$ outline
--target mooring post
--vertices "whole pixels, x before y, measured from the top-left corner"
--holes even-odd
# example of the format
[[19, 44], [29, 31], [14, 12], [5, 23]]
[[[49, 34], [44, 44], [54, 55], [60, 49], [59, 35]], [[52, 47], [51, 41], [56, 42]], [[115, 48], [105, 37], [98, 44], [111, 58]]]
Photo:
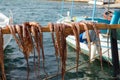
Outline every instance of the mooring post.
[[[117, 39], [116, 29], [111, 29], [111, 48], [112, 56], [113, 70], [113, 77], [116, 77], [114, 80], [118, 80], [117, 75], [118, 77], [118, 75], [120, 71], [118, 70], [120, 70], [119, 67], [119, 57], [118, 52]], [[110, 24], [118, 24], [118, 21], [120, 17], [120, 11], [116, 10], [115, 10], [113, 14], [113, 16]]]

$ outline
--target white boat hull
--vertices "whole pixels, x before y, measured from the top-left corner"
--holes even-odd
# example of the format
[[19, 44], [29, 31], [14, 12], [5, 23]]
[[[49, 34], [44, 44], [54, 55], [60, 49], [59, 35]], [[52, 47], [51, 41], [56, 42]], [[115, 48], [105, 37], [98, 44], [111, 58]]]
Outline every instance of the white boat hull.
[[[107, 43], [107, 38], [103, 37], [102, 34], [100, 34], [101, 49], [102, 48], [102, 57], [103, 57], [103, 59], [109, 62], [112, 64], [112, 53], [111, 53], [111, 44], [110, 44], [110, 40], [109, 40], [109, 44]], [[71, 36], [71, 35], [66, 38], [67, 44], [69, 45], [75, 49], [76, 48], [76, 41], [75, 41], [75, 37], [74, 36]], [[87, 55], [89, 55], [89, 50], [87, 44], [80, 42], [80, 47], [82, 52]], [[99, 55], [97, 50], [95, 50], [95, 47], [90, 49], [94, 49], [93, 51], [95, 51], [95, 58], [100, 58], [98, 57]], [[120, 41], [118, 40], [118, 51], [120, 53]], [[93, 56], [92, 55], [94, 55], [94, 54], [91, 55], [93, 59]], [[119, 61], [120, 61], [120, 57], [119, 57]], [[109, 45], [109, 46], [108, 46]]]

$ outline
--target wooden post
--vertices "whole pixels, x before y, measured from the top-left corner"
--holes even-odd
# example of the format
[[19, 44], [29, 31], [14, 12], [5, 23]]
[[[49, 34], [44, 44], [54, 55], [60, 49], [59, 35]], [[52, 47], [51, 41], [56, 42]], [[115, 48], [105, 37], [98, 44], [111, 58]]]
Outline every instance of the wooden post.
[[[112, 56], [113, 70], [113, 77], [117, 77], [117, 76], [119, 73], [119, 60], [118, 51], [117, 40], [116, 33], [116, 29], [112, 29], [111, 32], [111, 48]], [[119, 79], [114, 79], [117, 80]]]
[[[108, 25], [110, 24], [100, 23], [96, 23], [96, 26], [98, 30], [101, 29], [115, 29], [119, 28], [120, 30], [120, 24], [112, 24]], [[4, 26], [6, 27], [2, 28], [2, 33], [5, 34], [11, 34], [9, 29], [8, 26]], [[42, 26], [41, 30], [42, 28], [42, 32], [50, 32], [50, 30], [48, 26]], [[72, 31], [70, 27], [68, 27], [64, 30], [70, 35]], [[93, 26], [92, 28], [93, 24], [92, 25], [90, 21], [88, 24], [87, 22], [88, 28], [89, 30], [93, 30]], [[80, 32], [84, 31], [82, 32], [86, 31], [84, 29], [84, 25], [82, 24], [78, 25], [80, 26], [80, 30], [82, 30]], [[28, 23], [33, 23], [34, 24], [38, 22], [30, 22]], [[76, 21], [76, 23], [77, 23], [77, 22]]]
[[[116, 29], [112, 29], [111, 32], [111, 48], [112, 56], [113, 70], [113, 77], [117, 77], [119, 73], [119, 59], [118, 52], [117, 39]], [[110, 24], [118, 24], [118, 21], [120, 16], [120, 12], [119, 11], [115, 11], [114, 13]], [[118, 78], [113, 79], [116, 80], [118, 80]]]

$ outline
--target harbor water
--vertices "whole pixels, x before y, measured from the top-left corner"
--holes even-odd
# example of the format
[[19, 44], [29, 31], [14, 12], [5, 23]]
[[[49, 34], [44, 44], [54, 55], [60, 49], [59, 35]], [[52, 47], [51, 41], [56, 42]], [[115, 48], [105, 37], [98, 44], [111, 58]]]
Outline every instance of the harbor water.
[[[8, 11], [11, 11], [13, 16], [13, 23], [16, 24], [21, 24], [24, 22], [36, 21], [37, 22], [43, 26], [45, 26], [49, 23], [47, 22], [56, 22], [61, 16], [65, 16], [67, 15], [67, 11], [71, 11], [69, 12], [72, 13], [72, 16], [92, 16], [93, 5], [85, 3], [79, 2], [75, 2], [73, 6], [71, 2], [64, 2], [64, 6], [61, 1], [39, 0], [0, 0], [0, 11], [6, 15], [9, 16], [10, 12]], [[93, 63], [89, 64], [88, 59], [88, 57], [82, 54], [80, 54], [80, 59], [79, 63], [81, 64], [79, 67], [79, 71], [76, 73], [75, 69], [69, 70], [67, 71], [65, 76], [65, 80], [112, 80], [112, 68], [107, 62], [103, 62], [103, 70], [101, 70], [100, 63], [100, 61], [99, 60], [95, 60]], [[14, 40], [13, 38], [7, 47], [6, 47], [4, 51], [5, 53], [5, 70], [7, 78], [7, 80], [26, 80], [27, 74], [27, 67], [25, 59], [23, 54]], [[60, 70], [58, 70], [58, 63], [56, 60], [55, 53], [52, 41], [51, 34], [48, 32], [44, 33], [43, 34], [43, 42], [45, 54], [45, 71], [47, 72], [48, 76], [52, 76], [60, 72]], [[29, 80], [42, 80], [46, 78], [45, 73], [42, 66], [42, 58], [40, 59], [41, 65], [40, 63], [40, 68], [39, 79], [35, 72], [34, 67], [34, 61], [33, 54], [31, 54], [31, 55], [29, 58], [30, 74], [29, 78], [31, 79]], [[67, 69], [71, 69], [70, 68], [75, 66], [75, 62], [76, 54], [74, 49], [73, 49], [69, 46], [67, 46], [68, 52], [67, 50], [68, 55], [67, 62]], [[95, 13], [95, 17], [102, 17], [102, 13], [106, 10], [103, 8], [101, 8], [98, 6]], [[49, 80], [61, 80], [61, 76], [60, 74], [57, 76], [55, 76], [48, 79]], [[36, 60], [37, 62], [37, 58], [36, 56]]]

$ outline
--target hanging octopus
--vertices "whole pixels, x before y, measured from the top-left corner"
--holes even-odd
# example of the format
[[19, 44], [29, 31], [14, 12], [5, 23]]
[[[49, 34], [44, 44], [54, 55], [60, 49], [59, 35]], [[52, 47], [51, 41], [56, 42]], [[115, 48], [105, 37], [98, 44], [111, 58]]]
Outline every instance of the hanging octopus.
[[[94, 22], [90, 22], [82, 21], [77, 23], [80, 25], [84, 25], [83, 26], [85, 30], [88, 44], [89, 52], [89, 56], [91, 56], [91, 38], [90, 40], [91, 36], [89, 35], [89, 31], [88, 27], [91, 28], [89, 27], [93, 28], [94, 31], [96, 36], [96, 40], [94, 42], [97, 46], [98, 53], [100, 54], [101, 68], [102, 69], [103, 69], [102, 64], [102, 51], [100, 42], [99, 33], [98, 29], [96, 27], [96, 23]], [[90, 61], [91, 63], [91, 60]]]
[[100, 42], [99, 31], [97, 30], [96, 23], [94, 22], [90, 23], [93, 25], [93, 28], [97, 36], [97, 42], [96, 43], [98, 52], [100, 56], [101, 68], [103, 71], [102, 60], [102, 50]]
[[[11, 33], [16, 41], [19, 47], [23, 52], [25, 58], [27, 62], [27, 68], [28, 66], [27, 70], [28, 74], [27, 72], [27, 80], [29, 80], [29, 66], [28, 59], [30, 55], [31, 51], [32, 53], [33, 47], [33, 43], [29, 28], [31, 26], [26, 25], [26, 23], [25, 23], [21, 25], [14, 25], [16, 26], [12, 25], [10, 25], [12, 26], [8, 25], [9, 28]], [[17, 31], [18, 35], [16, 33]]]
[[75, 24], [77, 23], [73, 24], [72, 24], [71, 28], [73, 31], [73, 35], [75, 36], [76, 46], [76, 71], [78, 72], [79, 59], [79, 55], [81, 50], [80, 49], [79, 36], [80, 31], [79, 24]]
[[28, 24], [31, 25], [31, 31], [34, 41], [34, 45], [37, 51], [38, 55], [38, 62], [39, 66], [38, 64], [38, 70], [40, 67], [40, 52], [42, 52], [43, 64], [43, 68], [46, 75], [47, 77], [48, 75], [44, 68], [45, 66], [44, 61], [45, 63], [45, 58], [43, 44], [43, 36], [41, 28], [42, 26], [35, 22], [32, 22]]
[[[29, 79], [29, 68], [28, 59], [30, 55], [30, 52], [31, 54], [34, 48], [35, 48], [38, 54], [38, 69], [41, 69], [40, 68], [40, 52], [42, 52], [43, 63], [43, 67], [44, 71], [46, 74], [47, 76], [47, 74], [44, 68], [45, 66], [44, 62], [45, 60], [44, 52], [43, 43], [43, 35], [41, 29], [42, 26], [40, 25], [36, 22], [26, 22], [21, 25], [14, 25], [8, 26], [10, 30], [11, 34], [12, 34], [19, 47], [23, 52], [25, 58], [27, 62], [27, 68], [28, 66], [27, 70], [28, 74], [27, 72], [27, 80]], [[39, 70], [37, 70], [39, 71], [41, 70]]]
[[[95, 23], [87, 22], [80, 22], [74, 23], [74, 22], [70, 24], [65, 24], [61, 23], [57, 24], [49, 23], [48, 26], [52, 35], [53, 44], [55, 49], [55, 53], [56, 57], [60, 57], [61, 62], [60, 66], [61, 68], [62, 80], [64, 80], [65, 73], [66, 69], [67, 51], [66, 41], [66, 37], [71, 34], [75, 36], [76, 44], [76, 71], [78, 71], [79, 57], [79, 53], [81, 52], [79, 40], [79, 34], [85, 30], [85, 31], [87, 38], [88, 46], [89, 50], [89, 54], [91, 54], [91, 42], [90, 38], [89, 31], [88, 27], [91, 26], [95, 32], [98, 38], [99, 39], [99, 34], [95, 25]], [[36, 22], [26, 22], [21, 25], [7, 25], [7, 26], [9, 29], [14, 38], [18, 45], [21, 50], [22, 50], [27, 63], [27, 80], [29, 80], [29, 65], [28, 61], [30, 54], [35, 49], [37, 51], [38, 57], [38, 69], [40, 69], [40, 55], [42, 52], [43, 66], [44, 71], [46, 74], [46, 76], [48, 76], [44, 68], [45, 66], [44, 62], [45, 60], [44, 49], [43, 45], [43, 41], [42, 26], [40, 25]], [[2, 80], [6, 80], [6, 78], [4, 68], [4, 61], [3, 46], [1, 46], [0, 49], [0, 64], [2, 72]], [[2, 29], [0, 29], [0, 44], [3, 45], [3, 40]], [[100, 58], [102, 55], [101, 48], [99, 48]], [[98, 40], [97, 44], [100, 45], [100, 41], [101, 40]], [[83, 26], [84, 30], [81, 30], [81, 28], [79, 28]], [[68, 31], [66, 30], [69, 29]]]
[[[76, 68], [77, 66], [76, 71], [78, 71], [79, 57], [80, 50], [79, 37], [80, 31], [79, 24], [78, 23], [74, 24], [74, 22], [72, 25], [68, 24], [61, 24], [63, 23], [57, 24], [49, 23], [48, 25], [50, 29], [50, 30], [52, 33], [52, 37], [55, 49], [56, 55], [56, 56], [60, 56], [61, 60], [61, 65], [62, 69], [61, 70], [62, 76], [62, 80], [64, 80], [65, 71], [66, 69], [66, 62], [67, 54], [66, 41], [66, 37], [70, 34], [74, 35], [76, 40], [76, 57], [77, 55], [76, 60], [76, 64], [77, 62], [76, 66]], [[72, 31], [69, 31], [69, 33], [66, 31], [64, 30], [68, 28], [68, 27], [71, 28]], [[56, 35], [54, 38], [54, 33]], [[85, 28], [86, 30], [86, 27]]]
[[84, 28], [86, 35], [88, 45], [89, 51], [89, 56], [91, 56], [91, 42], [89, 32], [88, 26], [87, 26], [86, 22], [80, 22], [80, 24], [82, 24]]
[[[66, 43], [66, 37], [67, 37], [65, 33], [65, 28], [69, 26], [68, 25], [62, 24], [57, 24], [49, 23], [48, 25], [50, 29], [50, 30], [52, 33], [52, 37], [55, 49], [56, 55], [56, 56], [60, 56], [61, 63], [60, 66], [61, 66], [62, 80], [64, 80], [65, 73], [66, 67], [67, 52]], [[55, 38], [54, 35], [53, 30], [55, 33]]]

